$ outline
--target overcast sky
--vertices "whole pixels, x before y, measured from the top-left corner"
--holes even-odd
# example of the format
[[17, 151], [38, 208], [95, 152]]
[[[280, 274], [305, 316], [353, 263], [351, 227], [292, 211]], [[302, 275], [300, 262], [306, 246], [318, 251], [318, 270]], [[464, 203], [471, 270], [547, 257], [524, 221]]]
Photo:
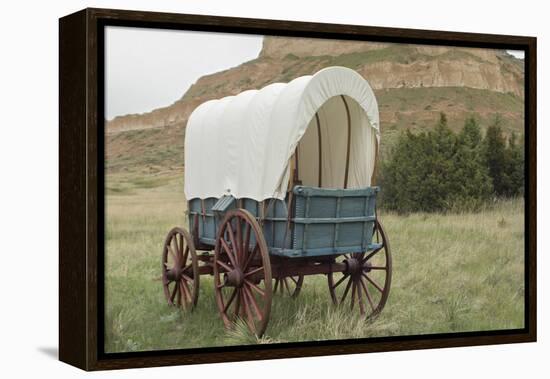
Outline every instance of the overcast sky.
[[[134, 113], [143, 113], [171, 104], [180, 98], [195, 81], [204, 75], [231, 68], [257, 57], [261, 49], [263, 36], [221, 33], [181, 31], [127, 27], [114, 27], [108, 26], [105, 33], [106, 118], [110, 120], [116, 116]], [[509, 51], [508, 52], [518, 58], [523, 59], [523, 51]]]
[[522, 50], [507, 50], [507, 52], [515, 57], [520, 59], [524, 59], [524, 51]]
[[107, 27], [105, 34], [105, 67], [106, 91], [105, 98], [106, 118], [110, 120], [116, 116], [133, 113], [144, 113], [160, 107], [169, 105], [181, 97], [192, 84], [203, 75], [230, 68], [257, 57], [261, 49], [263, 36], [151, 29], [128, 27]]

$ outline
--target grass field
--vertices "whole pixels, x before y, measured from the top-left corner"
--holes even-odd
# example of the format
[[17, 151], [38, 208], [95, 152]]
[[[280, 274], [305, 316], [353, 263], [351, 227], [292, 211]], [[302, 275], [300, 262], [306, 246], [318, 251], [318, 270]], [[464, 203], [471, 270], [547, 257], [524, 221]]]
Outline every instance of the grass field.
[[325, 275], [306, 277], [302, 292], [297, 299], [274, 296], [270, 323], [265, 336], [258, 340], [243, 327], [225, 331], [215, 303], [211, 277], [202, 276], [198, 308], [188, 313], [166, 306], [160, 279], [162, 243], [167, 232], [175, 225], [186, 226], [182, 176], [157, 176], [147, 180], [140, 180], [122, 174], [107, 177], [105, 276], [105, 351], [116, 352], [298, 341], [455, 332], [519, 328], [524, 326], [524, 268], [523, 199], [499, 202], [477, 214], [415, 214], [404, 216], [379, 212], [389, 236], [393, 255], [393, 276], [391, 292], [385, 308], [374, 322], [366, 323], [357, 312], [349, 312], [348, 308], [336, 308], [331, 304]]

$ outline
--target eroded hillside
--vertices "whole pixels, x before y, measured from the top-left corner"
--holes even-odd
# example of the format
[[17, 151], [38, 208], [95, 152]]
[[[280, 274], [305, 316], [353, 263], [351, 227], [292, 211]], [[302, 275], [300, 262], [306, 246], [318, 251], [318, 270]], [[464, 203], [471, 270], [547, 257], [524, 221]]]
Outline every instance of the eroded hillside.
[[188, 117], [195, 107], [207, 100], [236, 94], [247, 89], [257, 89], [274, 82], [287, 82], [299, 76], [312, 74], [325, 67], [338, 65], [354, 69], [369, 81], [378, 99], [383, 136], [388, 146], [397, 132], [405, 128], [424, 128], [434, 125], [441, 112], [446, 112], [452, 129], [460, 128], [467, 116], [475, 115], [483, 126], [487, 125], [496, 113], [500, 113], [504, 121], [504, 128], [507, 132], [523, 130], [524, 109], [523, 104], [523, 62], [500, 50], [377, 43], [366, 42], [266, 37], [258, 58], [230, 69], [202, 77], [185, 92], [182, 97], [171, 105], [144, 114], [121, 116], [107, 122], [107, 168], [111, 171], [127, 170], [138, 164], [144, 170], [161, 171], [169, 167], [182, 167], [184, 129]]

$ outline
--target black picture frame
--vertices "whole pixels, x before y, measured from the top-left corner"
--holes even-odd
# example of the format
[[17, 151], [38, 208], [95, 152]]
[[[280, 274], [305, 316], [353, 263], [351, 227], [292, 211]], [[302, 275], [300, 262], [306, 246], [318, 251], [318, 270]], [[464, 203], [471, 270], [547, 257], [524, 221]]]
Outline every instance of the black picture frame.
[[[97, 370], [189, 364], [389, 351], [528, 342], [536, 341], [536, 99], [536, 56], [537, 42], [535, 37], [483, 34], [285, 21], [89, 8], [59, 19], [59, 205], [60, 219], [59, 234], [59, 360], [86, 370]], [[356, 340], [291, 343], [162, 351], [117, 353], [103, 353], [103, 232], [104, 178], [103, 174], [104, 90], [104, 27], [109, 25], [184, 30], [340, 39], [521, 50], [525, 51], [525, 189], [526, 206], [525, 211], [525, 328], [513, 330], [373, 338]]]

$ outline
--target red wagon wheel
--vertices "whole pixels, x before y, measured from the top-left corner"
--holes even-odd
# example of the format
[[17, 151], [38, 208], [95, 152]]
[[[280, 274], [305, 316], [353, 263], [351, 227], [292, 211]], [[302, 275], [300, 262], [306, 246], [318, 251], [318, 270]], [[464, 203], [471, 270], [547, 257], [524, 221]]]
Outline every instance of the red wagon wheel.
[[298, 276], [290, 276], [279, 278], [274, 279], [273, 293], [276, 294], [278, 290], [280, 295], [287, 295], [293, 298], [298, 296], [302, 288], [304, 279], [303, 274]]
[[272, 278], [270, 261], [266, 242], [260, 227], [254, 216], [244, 209], [236, 209], [228, 212], [220, 225], [216, 241], [213, 265], [216, 301], [222, 318], [226, 327], [230, 327], [239, 319], [245, 322], [249, 329], [259, 337], [265, 332], [269, 320], [272, 298]]
[[197, 305], [199, 290], [199, 278], [200, 280], [198, 261], [193, 241], [189, 233], [185, 230], [176, 226], [168, 233], [163, 247], [162, 258], [162, 280], [165, 297], [169, 305], [175, 305], [183, 307], [185, 309], [192, 309]]
[[329, 289], [332, 300], [335, 305], [349, 303], [351, 308], [358, 307], [361, 315], [371, 318], [379, 314], [385, 305], [389, 294], [391, 283], [392, 263], [390, 246], [385, 231], [378, 220], [374, 224], [373, 237], [373, 243], [377, 244], [376, 249], [362, 253], [355, 253], [343, 255], [343, 261], [348, 268], [343, 272], [333, 273], [328, 273], [328, 281]]

